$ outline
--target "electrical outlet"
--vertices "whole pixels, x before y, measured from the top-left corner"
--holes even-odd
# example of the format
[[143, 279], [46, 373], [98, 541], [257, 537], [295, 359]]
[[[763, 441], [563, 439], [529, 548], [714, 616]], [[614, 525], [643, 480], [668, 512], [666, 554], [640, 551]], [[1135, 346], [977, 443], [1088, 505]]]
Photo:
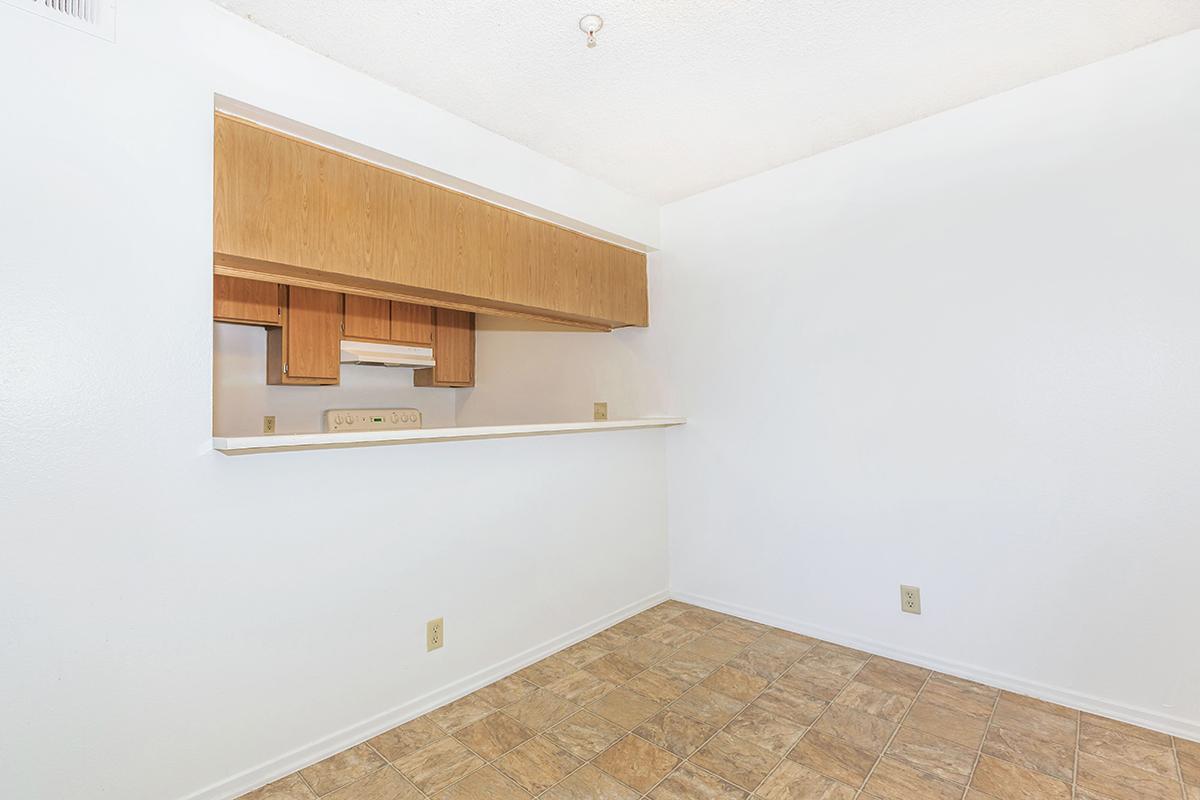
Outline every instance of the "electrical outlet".
[[906, 613], [919, 615], [922, 613], [921, 608], [921, 600], [919, 587], [901, 585], [901, 610]]
[[444, 626], [443, 617], [427, 622], [427, 651], [432, 651], [442, 647], [444, 643]]
[[607, 402], [594, 402], [594, 421], [608, 421], [608, 406]]
[[271, 434], [276, 432], [276, 416], [263, 416], [263, 434]]

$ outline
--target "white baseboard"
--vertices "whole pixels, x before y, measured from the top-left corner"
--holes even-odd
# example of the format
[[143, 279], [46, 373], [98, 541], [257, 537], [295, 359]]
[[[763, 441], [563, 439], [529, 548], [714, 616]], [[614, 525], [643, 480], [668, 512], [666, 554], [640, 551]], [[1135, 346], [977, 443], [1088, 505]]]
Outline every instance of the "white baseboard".
[[369, 739], [381, 733], [468, 694], [667, 599], [666, 590], [656, 593], [471, 675], [389, 710], [186, 796], [183, 800], [230, 800]]
[[671, 591], [673, 599], [861, 650], [1024, 695], [1037, 698], [1193, 741], [1200, 741], [1200, 722], [1186, 720], [1159, 712], [1132, 706], [974, 666], [906, 650], [775, 614], [689, 593]]

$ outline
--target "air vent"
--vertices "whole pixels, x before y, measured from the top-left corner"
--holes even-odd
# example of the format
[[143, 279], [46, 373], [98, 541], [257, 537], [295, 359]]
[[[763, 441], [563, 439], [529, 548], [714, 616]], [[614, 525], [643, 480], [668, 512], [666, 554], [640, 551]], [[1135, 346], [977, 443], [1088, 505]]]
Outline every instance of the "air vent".
[[0, 0], [0, 1], [25, 10], [45, 18], [88, 33], [110, 41], [114, 41], [115, 27], [115, 0]]

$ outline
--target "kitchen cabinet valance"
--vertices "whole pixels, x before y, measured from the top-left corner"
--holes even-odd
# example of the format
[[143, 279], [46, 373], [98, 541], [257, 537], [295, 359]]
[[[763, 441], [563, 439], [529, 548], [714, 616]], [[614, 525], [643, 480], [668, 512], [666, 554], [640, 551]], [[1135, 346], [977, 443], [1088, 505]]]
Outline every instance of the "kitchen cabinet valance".
[[320, 288], [346, 290], [377, 297], [471, 311], [554, 320], [600, 328], [648, 324], [645, 255], [241, 120], [219, 114], [215, 119], [214, 266], [218, 274]]

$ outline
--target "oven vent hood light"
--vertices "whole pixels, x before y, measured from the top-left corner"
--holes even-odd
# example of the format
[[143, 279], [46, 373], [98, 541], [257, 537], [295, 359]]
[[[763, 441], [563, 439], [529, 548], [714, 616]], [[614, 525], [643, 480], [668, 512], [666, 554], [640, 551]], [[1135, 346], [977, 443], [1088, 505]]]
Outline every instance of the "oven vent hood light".
[[342, 340], [340, 346], [340, 364], [414, 368], [426, 368], [435, 366], [432, 348], [397, 345], [373, 342]]

